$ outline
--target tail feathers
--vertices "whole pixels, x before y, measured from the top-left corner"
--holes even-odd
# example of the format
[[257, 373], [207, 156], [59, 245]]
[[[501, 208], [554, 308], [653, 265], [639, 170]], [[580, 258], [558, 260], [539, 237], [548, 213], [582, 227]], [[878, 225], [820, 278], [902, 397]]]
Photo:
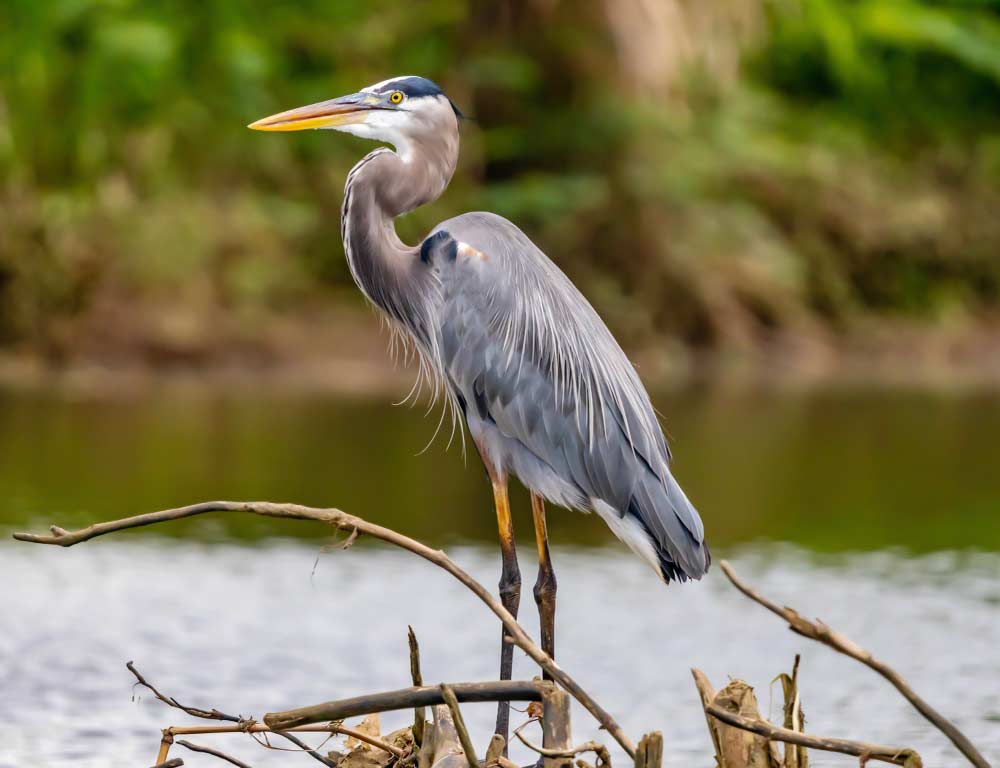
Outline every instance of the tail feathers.
[[658, 569], [666, 582], [673, 580], [683, 582], [689, 579], [700, 579], [707, 571], [711, 562], [711, 553], [704, 539], [703, 524], [696, 510], [672, 476], [668, 475], [664, 484], [652, 476], [643, 479], [635, 490], [628, 506], [627, 515], [634, 517], [641, 525], [657, 558]]

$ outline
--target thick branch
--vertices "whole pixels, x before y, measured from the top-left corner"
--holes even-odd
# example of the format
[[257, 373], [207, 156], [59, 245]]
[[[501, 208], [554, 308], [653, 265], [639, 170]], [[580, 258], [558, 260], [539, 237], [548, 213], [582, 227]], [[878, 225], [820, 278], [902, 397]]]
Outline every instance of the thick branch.
[[771, 740], [792, 743], [816, 749], [841, 753], [905, 766], [907, 768], [922, 768], [922, 763], [918, 754], [911, 749], [873, 744], [858, 741], [810, 735], [784, 728], [780, 728], [760, 719], [747, 717], [728, 711], [716, 704], [709, 704], [704, 711], [729, 725], [764, 736]]
[[[514, 643], [585, 707], [614, 738], [632, 758], [635, 754], [635, 746], [612, 716], [597, 703], [588, 693], [531, 639], [517, 621], [488, 590], [452, 561], [443, 551], [433, 549], [409, 537], [333, 508], [322, 509], [293, 504], [277, 504], [269, 502], [243, 502], [215, 501], [140, 515], [120, 520], [100, 523], [72, 532], [53, 526], [51, 535], [14, 534], [15, 539], [28, 542], [68, 546], [117, 531], [190, 517], [211, 512], [240, 512], [279, 518], [309, 520], [325, 523], [346, 531], [371, 536], [414, 553], [447, 571], [477, 596], [501, 621]], [[283, 712], [270, 716], [280, 721]], [[273, 725], [266, 715], [264, 720]]]
[[823, 644], [864, 664], [884, 677], [929, 721], [950, 739], [969, 761], [978, 768], [990, 768], [989, 764], [965, 735], [914, 691], [899, 673], [845, 636], [819, 620], [809, 621], [792, 608], [778, 606], [739, 579], [727, 561], [723, 560], [720, 564], [723, 571], [735, 587], [745, 595], [787, 621], [792, 631]]
[[[424, 707], [447, 703], [439, 686], [421, 686], [327, 702], [321, 704], [265, 715], [265, 722], [277, 730], [286, 730], [300, 725], [341, 719], [354, 716], [422, 706]], [[541, 701], [545, 683], [533, 681], [495, 681], [480, 683], [457, 683], [449, 685], [459, 702], [466, 703], [506, 701]]]

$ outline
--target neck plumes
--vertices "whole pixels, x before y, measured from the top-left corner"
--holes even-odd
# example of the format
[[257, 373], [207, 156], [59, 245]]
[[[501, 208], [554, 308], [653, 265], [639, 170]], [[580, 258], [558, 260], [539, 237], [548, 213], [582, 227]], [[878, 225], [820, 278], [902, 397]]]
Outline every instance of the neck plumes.
[[365, 295], [393, 321], [403, 326], [420, 342], [426, 342], [427, 307], [423, 304], [432, 292], [421, 288], [430, 288], [434, 278], [419, 261], [419, 248], [404, 244], [397, 235], [393, 223], [395, 218], [436, 199], [444, 191], [454, 171], [458, 153], [457, 129], [453, 134], [435, 135], [416, 142], [399, 143], [399, 154], [387, 148], [380, 148], [367, 155], [352, 169], [347, 178], [342, 213], [342, 235], [346, 256], [353, 278]]

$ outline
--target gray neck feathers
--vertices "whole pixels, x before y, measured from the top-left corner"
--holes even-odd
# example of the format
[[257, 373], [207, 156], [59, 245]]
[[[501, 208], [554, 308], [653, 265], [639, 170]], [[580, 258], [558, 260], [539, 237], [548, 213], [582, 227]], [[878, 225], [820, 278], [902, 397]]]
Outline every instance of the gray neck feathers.
[[458, 153], [457, 125], [450, 131], [428, 132], [416, 135], [400, 154], [386, 148], [380, 148], [367, 155], [352, 169], [347, 178], [342, 213], [342, 235], [346, 256], [353, 278], [363, 293], [393, 321], [403, 326], [423, 345], [430, 345], [427, 301], [437, 295], [435, 278], [419, 261], [418, 248], [404, 244], [396, 233], [393, 222], [395, 218], [435, 199], [444, 191], [454, 171]]

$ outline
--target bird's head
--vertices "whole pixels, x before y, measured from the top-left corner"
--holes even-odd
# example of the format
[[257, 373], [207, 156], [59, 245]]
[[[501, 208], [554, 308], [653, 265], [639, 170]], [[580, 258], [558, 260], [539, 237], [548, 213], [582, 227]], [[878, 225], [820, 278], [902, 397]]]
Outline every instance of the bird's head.
[[404, 159], [414, 144], [429, 137], [457, 133], [460, 112], [437, 84], [425, 78], [417, 76], [404, 76], [383, 81], [367, 87], [356, 93], [282, 112], [251, 123], [248, 127], [255, 130], [270, 131], [294, 131], [308, 129], [331, 129], [392, 144]]

